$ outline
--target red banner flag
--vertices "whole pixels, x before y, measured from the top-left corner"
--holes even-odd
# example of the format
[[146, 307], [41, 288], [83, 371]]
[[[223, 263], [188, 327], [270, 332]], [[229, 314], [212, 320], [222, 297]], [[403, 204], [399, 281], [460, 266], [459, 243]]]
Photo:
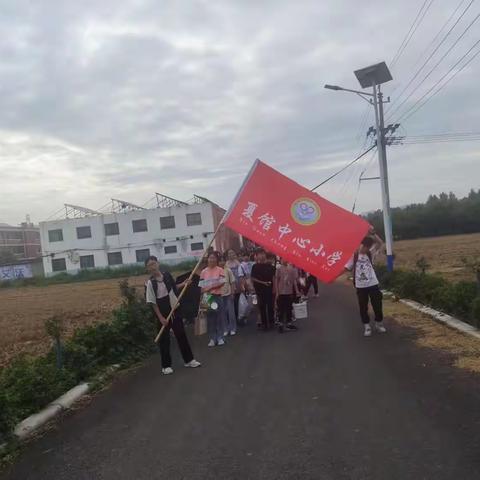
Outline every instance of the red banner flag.
[[332, 282], [343, 270], [345, 265], [368, 231], [369, 225], [365, 220], [330, 202], [298, 184], [257, 159], [225, 217], [226, 225], [237, 232], [325, 282]]

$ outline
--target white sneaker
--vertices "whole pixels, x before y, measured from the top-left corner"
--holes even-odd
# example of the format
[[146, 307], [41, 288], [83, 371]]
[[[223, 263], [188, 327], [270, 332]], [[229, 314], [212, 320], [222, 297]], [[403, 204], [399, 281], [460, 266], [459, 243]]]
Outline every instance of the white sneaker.
[[224, 337], [227, 337], [228, 335], [228, 331], [225, 331], [224, 333]]
[[173, 369], [170, 367], [166, 367], [168, 368], [162, 368], [162, 374], [165, 375], [169, 375], [174, 373]]
[[215, 346], [215, 342], [214, 340], [210, 340], [208, 344], [208, 347], [213, 347]]
[[231, 331], [230, 334], [230, 336], [232, 336], [236, 335], [236, 331]]
[[371, 324], [365, 324], [364, 329], [364, 336], [366, 337], [370, 337], [372, 334], [372, 329], [370, 325]]
[[196, 368], [201, 366], [201, 363], [194, 359], [184, 365], [186, 366], [184, 367], [191, 368]]
[[383, 323], [384, 322], [376, 322], [375, 325], [375, 330], [380, 333], [386, 333], [387, 331]]
[[225, 341], [223, 339], [219, 339], [217, 344], [218, 346], [222, 346], [225, 345]]

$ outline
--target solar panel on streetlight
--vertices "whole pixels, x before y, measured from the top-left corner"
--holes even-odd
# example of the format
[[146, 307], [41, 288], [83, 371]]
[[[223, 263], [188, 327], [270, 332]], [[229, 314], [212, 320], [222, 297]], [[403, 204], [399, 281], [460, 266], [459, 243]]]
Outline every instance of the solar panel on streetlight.
[[374, 84], [379, 85], [387, 82], [392, 80], [393, 78], [385, 62], [382, 62], [377, 64], [354, 71], [354, 73], [362, 88], [372, 87]]

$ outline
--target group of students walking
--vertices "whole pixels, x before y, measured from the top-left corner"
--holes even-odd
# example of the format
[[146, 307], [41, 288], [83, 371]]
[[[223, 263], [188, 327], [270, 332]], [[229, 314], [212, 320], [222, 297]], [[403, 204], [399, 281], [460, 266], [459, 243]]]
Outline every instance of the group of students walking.
[[[260, 321], [256, 323], [262, 331], [272, 330], [276, 324], [280, 333], [290, 330], [297, 330], [292, 317], [294, 300], [303, 296], [307, 296], [311, 286], [318, 297], [318, 284], [315, 277], [298, 269], [286, 261], [267, 254], [264, 249], [257, 249], [253, 255], [243, 254], [239, 260], [236, 251], [230, 250], [224, 255], [214, 251], [209, 251], [206, 265], [198, 268], [198, 272], [180, 277], [175, 281], [169, 272], [161, 272], [157, 257], [151, 256], [144, 262], [150, 277], [146, 284], [146, 302], [152, 305], [155, 315], [163, 329], [159, 341], [162, 363], [162, 373], [167, 374], [173, 373], [170, 351], [170, 330], [175, 335], [186, 367], [195, 368], [201, 364], [195, 360], [185, 332], [184, 323], [190, 323], [197, 315], [201, 295], [207, 312], [208, 347], [225, 346], [227, 336], [236, 336], [238, 327], [246, 324], [246, 318], [240, 314], [241, 303], [246, 301], [246, 297], [254, 297], [257, 304]], [[364, 335], [369, 337], [372, 333], [368, 311], [369, 300], [374, 311], [376, 332], [386, 333], [383, 323], [382, 296], [373, 265], [374, 258], [383, 247], [383, 243], [372, 228], [344, 269], [352, 272], [358, 298], [361, 319], [364, 325]], [[173, 305], [177, 304], [179, 289], [187, 288], [179, 307], [171, 316], [171, 321], [167, 320]]]
[[242, 326], [246, 324], [249, 308], [245, 308], [245, 304], [257, 303], [260, 319], [258, 325], [263, 331], [271, 330], [276, 323], [282, 334], [286, 329], [293, 330], [297, 329], [292, 322], [292, 311], [294, 299], [300, 295], [298, 270], [283, 260], [278, 266], [275, 259], [269, 258], [263, 249], [257, 249], [253, 256], [244, 255], [239, 259], [235, 251], [230, 249], [223, 257], [219, 252], [210, 252], [207, 261], [207, 266], [201, 271], [199, 284], [202, 294], [207, 295], [208, 300], [207, 311], [207, 332], [209, 336], [209, 347], [224, 345], [226, 337], [236, 335], [238, 326]]

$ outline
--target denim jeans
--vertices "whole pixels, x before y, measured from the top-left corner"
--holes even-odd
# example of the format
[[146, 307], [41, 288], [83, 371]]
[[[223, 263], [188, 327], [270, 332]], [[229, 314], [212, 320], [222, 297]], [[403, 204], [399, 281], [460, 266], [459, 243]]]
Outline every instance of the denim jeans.
[[223, 303], [223, 299], [221, 295], [213, 295], [213, 300], [218, 306], [217, 310], [209, 309], [207, 311], [207, 332], [211, 341], [217, 342], [224, 339], [224, 334], [225, 328], [224, 324]]
[[235, 312], [234, 307], [234, 295], [229, 295], [227, 296], [223, 296], [223, 314], [224, 320], [225, 332], [236, 332], [237, 328], [237, 324]]

